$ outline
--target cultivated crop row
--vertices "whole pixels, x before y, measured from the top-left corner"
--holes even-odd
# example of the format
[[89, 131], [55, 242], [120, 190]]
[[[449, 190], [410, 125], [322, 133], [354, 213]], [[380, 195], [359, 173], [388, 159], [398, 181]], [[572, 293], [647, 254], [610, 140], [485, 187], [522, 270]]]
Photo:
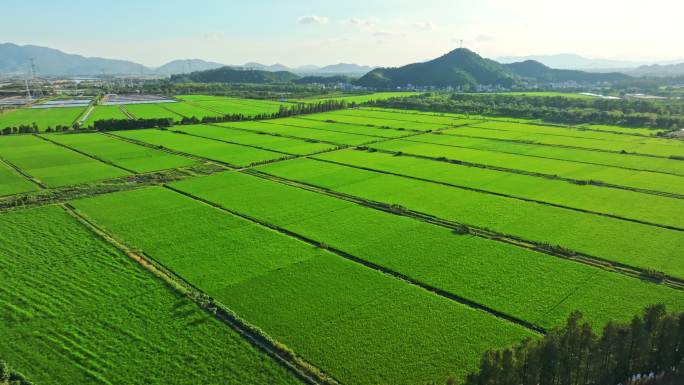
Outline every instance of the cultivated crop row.
[[283, 368], [258, 351], [235, 332], [185, 298], [180, 296], [111, 246], [101, 241], [57, 205], [3, 214], [0, 218], [3, 230], [0, 234], [0, 262], [4, 267], [1, 272], [0, 300], [0, 339], [8, 343], [0, 344], [0, 356], [37, 383], [46, 384], [221, 383], [263, 384], [268, 383], [297, 384], [297, 380]]
[[459, 223], [486, 229], [563, 249], [568, 249], [604, 259], [646, 269], [654, 269], [680, 278], [684, 277], [684, 271], [676, 258], [684, 242], [683, 232], [555, 207], [544, 204], [527, 202], [512, 198], [491, 195], [418, 180], [309, 159], [297, 159], [286, 162], [264, 166], [257, 168], [267, 173], [370, 200], [413, 210]]
[[74, 206], [110, 233], [139, 249], [237, 313], [241, 317], [288, 346], [343, 383], [367, 384], [378, 383], [410, 384], [444, 380], [450, 374], [460, 378], [477, 363], [480, 352], [488, 347], [508, 344], [532, 333], [521, 327], [439, 296], [289, 237], [166, 189], [152, 188], [112, 194], [74, 202]]
[[[447, 229], [410, 218], [372, 209], [341, 199], [246, 174], [230, 172], [174, 183], [173, 187], [226, 208], [274, 225], [386, 268], [493, 309], [546, 328], [560, 325], [574, 309], [579, 309], [598, 327], [610, 319], [622, 319], [651, 303], [663, 302], [674, 308], [684, 308], [684, 292], [543, 254], [526, 249], [469, 235], [458, 235]], [[610, 293], [612, 300], [606, 302], [605, 293]]]

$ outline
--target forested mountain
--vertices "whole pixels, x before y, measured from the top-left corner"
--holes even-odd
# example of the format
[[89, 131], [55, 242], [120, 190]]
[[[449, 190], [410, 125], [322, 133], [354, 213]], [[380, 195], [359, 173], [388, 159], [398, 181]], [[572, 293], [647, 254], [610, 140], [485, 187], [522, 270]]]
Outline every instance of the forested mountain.
[[520, 79], [510, 69], [499, 63], [489, 59], [485, 59], [468, 49], [458, 48], [436, 59], [421, 63], [416, 63], [397, 68], [378, 68], [368, 73], [357, 81], [358, 85], [369, 87], [384, 88], [403, 86], [409, 84], [417, 86], [455, 87], [467, 85], [472, 86], [483, 84], [511, 86]]
[[195, 82], [208, 83], [212, 82], [221, 83], [252, 83], [256, 84], [265, 83], [279, 83], [290, 82], [299, 78], [299, 76], [290, 72], [284, 71], [278, 71], [274, 72], [270, 71], [238, 69], [226, 66], [219, 68], [210, 70], [193, 72], [189, 74], [177, 75], [171, 76], [171, 82]]
[[[54, 49], [31, 45], [20, 46], [10, 43], [0, 44], [0, 73], [24, 75], [30, 73], [30, 60], [33, 59], [39, 76], [54, 76], [63, 75], [72, 76], [76, 75], [127, 74], [140, 74], [141, 65], [130, 61], [99, 58], [70, 54]], [[152, 70], [148, 68], [142, 68], [147, 73]]]
[[565, 82], [572, 81], [581, 83], [584, 82], [608, 82], [626, 80], [629, 76], [619, 73], [593, 73], [576, 70], [568, 70], [554, 69], [534, 60], [529, 60], [522, 62], [507, 64], [505, 65], [509, 68], [517, 75], [524, 78], [529, 78], [541, 83], [560, 82]]
[[187, 73], [197, 71], [201, 71], [219, 68], [225, 65], [223, 64], [215, 62], [210, 62], [199, 59], [190, 59], [186, 60], [175, 60], [165, 64], [155, 69], [154, 73], [158, 75], [167, 75]]
[[563, 82], [574, 81], [579, 83], [613, 81], [623, 80], [630, 77], [622, 74], [612, 73], [605, 74], [584, 72], [582, 71], [553, 69], [533, 60], [509, 64], [501, 64], [495, 61], [483, 58], [477, 54], [467, 49], [459, 48], [436, 59], [422, 63], [411, 64], [397, 68], [380, 68], [372, 71], [358, 80], [356, 84], [368, 87], [383, 88], [399, 87], [408, 85], [444, 87], [448, 86], [459, 87], [467, 86], [488, 85], [507, 87], [527, 81], [542, 83]]

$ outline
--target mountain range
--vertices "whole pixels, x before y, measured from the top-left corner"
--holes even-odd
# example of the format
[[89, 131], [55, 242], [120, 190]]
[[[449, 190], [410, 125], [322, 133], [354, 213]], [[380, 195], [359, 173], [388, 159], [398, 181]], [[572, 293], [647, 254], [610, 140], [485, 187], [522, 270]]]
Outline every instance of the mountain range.
[[356, 81], [356, 84], [367, 87], [380, 88], [402, 87], [410, 84], [416, 86], [457, 87], [487, 85], [506, 87], [525, 82], [546, 83], [575, 81], [579, 83], [616, 81], [630, 78], [626, 75], [617, 73], [591, 73], [575, 70], [553, 69], [537, 61], [531, 60], [507, 64], [502, 64], [493, 60], [483, 58], [477, 54], [465, 48], [458, 48], [438, 58], [426, 62], [411, 64], [396, 68], [378, 68], [368, 73]]
[[566, 69], [583, 70], [593, 72], [600, 72], [613, 71], [628, 72], [633, 71], [641, 67], [653, 65], [670, 65], [684, 62], [684, 60], [666, 61], [659, 62], [647, 61], [639, 61], [617, 60], [594, 58], [590, 58], [575, 54], [567, 53], [561, 54], [541, 55], [519, 56], [509, 56], [499, 57], [494, 59], [505, 64], [530, 60], [534, 60], [553, 68], [562, 69]]
[[[81, 76], [106, 75], [150, 75], [163, 76], [215, 69], [225, 66], [225, 64], [195, 59], [174, 60], [159, 67], [148, 67], [131, 61], [90, 57], [72, 54], [68, 54], [56, 49], [32, 45], [21, 46], [11, 43], [1, 43], [0, 48], [0, 74], [6, 74], [24, 76], [30, 71], [30, 61], [33, 59], [39, 76]], [[229, 65], [234, 68], [251, 69], [273, 72], [286, 71], [302, 74], [335, 75], [343, 75], [360, 76], [373, 69], [372, 67], [343, 63], [321, 67], [313, 65], [309, 65], [292, 68], [280, 64], [266, 65], [259, 63], [252, 62], [241, 65]]]

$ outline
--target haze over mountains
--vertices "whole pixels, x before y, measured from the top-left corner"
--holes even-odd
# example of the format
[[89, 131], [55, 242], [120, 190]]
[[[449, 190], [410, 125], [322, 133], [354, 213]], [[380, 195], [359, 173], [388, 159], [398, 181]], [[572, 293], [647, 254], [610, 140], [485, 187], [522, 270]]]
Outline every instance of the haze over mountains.
[[[11, 43], [0, 43], [0, 74], [20, 76], [26, 76], [30, 70], [30, 61], [33, 57], [39, 76], [89, 76], [112, 75], [142, 75], [164, 76], [216, 69], [225, 66], [226, 64], [198, 59], [190, 59], [174, 60], [154, 69], [131, 61], [91, 57], [65, 53], [60, 50], [32, 45], [21, 46]], [[573, 54], [498, 57], [497, 61], [506, 65], [533, 60], [553, 69], [564, 70], [580, 70], [594, 72], [613, 72], [617, 71], [634, 76], [684, 76], [684, 63], [677, 64], [677, 62], [651, 63], [598, 59], [592, 59]], [[342, 63], [325, 66], [307, 65], [292, 68], [281, 64], [267, 65], [253, 62], [240, 65], [228, 65], [233, 68], [274, 72], [287, 71], [301, 76], [310, 75], [329, 76], [340, 75], [360, 77], [378, 68], [350, 63]], [[379, 76], [377, 71], [371, 76]], [[549, 78], [548, 72], [544, 77]]]
[[[39, 76], [81, 76], [106, 75], [155, 75], [162, 76], [215, 69], [225, 66], [226, 64], [195, 59], [175, 60], [155, 68], [145, 66], [131, 61], [81, 56], [82, 55], [68, 54], [56, 49], [32, 45], [21, 46], [11, 43], [0, 43], [0, 74], [6, 74], [24, 76], [30, 71], [30, 61], [33, 57]], [[268, 65], [253, 62], [242, 65], [229, 65], [234, 68], [253, 69], [272, 72], [287, 71], [302, 74], [342, 74], [356, 76], [360, 76], [373, 69], [372, 67], [343, 63], [326, 66], [310, 65], [292, 68], [280, 64]]]

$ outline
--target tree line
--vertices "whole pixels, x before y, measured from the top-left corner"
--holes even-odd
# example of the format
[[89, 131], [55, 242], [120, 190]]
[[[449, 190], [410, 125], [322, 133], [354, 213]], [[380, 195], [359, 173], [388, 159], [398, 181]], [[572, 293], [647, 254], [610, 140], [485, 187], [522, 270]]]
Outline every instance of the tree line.
[[496, 94], [473, 94], [455, 93], [453, 94], [432, 94], [380, 101], [374, 101], [373, 105], [382, 107], [412, 109], [437, 112], [500, 116], [519, 118], [536, 119], [563, 124], [583, 124], [588, 123], [657, 128], [668, 130], [684, 129], [684, 103], [676, 102], [641, 100], [614, 100], [595, 98], [579, 98], [539, 96], [531, 96]]
[[668, 314], [664, 305], [654, 305], [648, 307], [628, 323], [608, 322], [598, 336], [588, 322], [583, 322], [581, 312], [572, 313], [564, 326], [552, 330], [540, 339], [527, 339], [512, 347], [489, 350], [482, 356], [478, 372], [470, 375], [466, 379], [464, 385], [612, 385], [634, 383], [656, 384], [660, 381], [684, 381], [684, 313]]
[[21, 374], [12, 369], [5, 361], [0, 360], [0, 385], [33, 385], [33, 383], [27, 379]]

